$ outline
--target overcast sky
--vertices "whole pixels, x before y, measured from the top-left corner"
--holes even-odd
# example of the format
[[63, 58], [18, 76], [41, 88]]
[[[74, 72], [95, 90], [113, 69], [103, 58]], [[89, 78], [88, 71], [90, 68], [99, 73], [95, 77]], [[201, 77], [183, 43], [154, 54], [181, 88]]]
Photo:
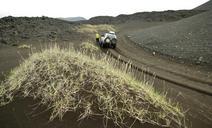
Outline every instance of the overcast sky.
[[153, 11], [172, 10], [187, 9], [191, 9], [204, 3], [208, 1], [209, 0], [0, 0], [0, 17], [11, 15], [14, 16], [37, 16], [60, 17], [70, 17], [81, 16], [87, 18], [93, 17], [94, 16], [105, 15], [116, 16], [120, 14], [129, 14], [137, 12], [148, 11]]

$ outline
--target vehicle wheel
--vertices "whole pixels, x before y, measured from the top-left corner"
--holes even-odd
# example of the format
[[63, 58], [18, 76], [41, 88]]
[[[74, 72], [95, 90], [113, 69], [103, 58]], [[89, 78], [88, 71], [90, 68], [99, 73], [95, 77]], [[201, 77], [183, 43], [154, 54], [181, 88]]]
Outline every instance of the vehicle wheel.
[[113, 49], [117, 48], [116, 47], [116, 44], [113, 44]]
[[117, 48], [116, 47], [117, 40], [115, 38], [111, 40], [112, 46], [113, 49]]
[[111, 44], [111, 48], [115, 49], [116, 48], [116, 44]]

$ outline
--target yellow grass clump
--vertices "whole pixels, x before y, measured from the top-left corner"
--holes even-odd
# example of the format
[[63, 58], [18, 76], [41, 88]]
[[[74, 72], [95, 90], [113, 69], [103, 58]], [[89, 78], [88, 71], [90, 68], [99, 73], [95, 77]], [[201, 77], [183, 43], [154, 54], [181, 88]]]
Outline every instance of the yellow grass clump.
[[126, 65], [122, 67], [122, 70], [115, 67], [112, 59], [108, 59], [106, 56], [100, 59], [98, 58], [88, 56], [80, 52], [75, 51], [72, 49], [61, 49], [56, 46], [38, 53], [34, 53], [19, 66], [12, 71], [6, 81], [0, 87], [0, 101], [2, 106], [12, 101], [16, 96], [31, 97], [35, 99], [39, 99], [41, 103], [49, 107], [52, 111], [50, 121], [57, 117], [62, 118], [65, 113], [69, 111], [80, 111], [79, 119], [83, 119], [92, 116], [99, 116], [106, 120], [111, 120], [116, 124], [120, 126], [124, 126], [128, 117], [139, 121], [142, 123], [148, 123], [161, 126], [182, 127], [184, 126], [184, 114], [178, 105], [174, 105], [162, 94], [156, 92], [152, 86], [146, 83], [137, 81], [137, 80], [126, 72]]
[[104, 24], [98, 25], [84, 24], [80, 26], [77, 30], [77, 32], [82, 33], [91, 33], [91, 34], [99, 32], [112, 31], [116, 31], [114, 26], [112, 25], [108, 25]]
[[31, 47], [32, 46], [25, 44], [21, 44], [23, 45], [19, 45], [18, 48], [21, 49], [30, 49]]
[[89, 41], [85, 42], [84, 42], [80, 44], [80, 49], [83, 53], [94, 54], [98, 54], [96, 53], [100, 52], [100, 51], [99, 47], [98, 47], [93, 43]]

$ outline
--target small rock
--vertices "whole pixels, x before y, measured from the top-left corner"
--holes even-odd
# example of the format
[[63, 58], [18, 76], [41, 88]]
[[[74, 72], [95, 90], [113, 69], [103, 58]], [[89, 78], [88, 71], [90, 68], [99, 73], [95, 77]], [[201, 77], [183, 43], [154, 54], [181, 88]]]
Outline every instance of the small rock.
[[22, 39], [29, 39], [30, 38], [28, 34], [25, 33], [20, 36]]
[[54, 31], [51, 31], [50, 34], [55, 35], [58, 33]]
[[154, 57], [156, 54], [156, 52], [151, 53], [153, 54]]
[[199, 57], [198, 61], [202, 62], [203, 58], [202, 56], [200, 57]]
[[198, 65], [202, 63], [203, 62], [203, 58], [204, 57], [200, 56], [197, 61], [196, 64]]

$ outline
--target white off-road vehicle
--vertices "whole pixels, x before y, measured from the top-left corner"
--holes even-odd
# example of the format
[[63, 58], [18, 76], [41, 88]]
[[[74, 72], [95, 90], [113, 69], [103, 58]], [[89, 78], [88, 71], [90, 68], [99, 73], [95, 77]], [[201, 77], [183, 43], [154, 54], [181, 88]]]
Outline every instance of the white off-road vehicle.
[[117, 37], [115, 33], [116, 32], [110, 31], [109, 32], [104, 34], [105, 35], [101, 35], [99, 43], [100, 43], [100, 47], [104, 48], [108, 47], [107, 48], [109, 47], [110, 48], [116, 48], [117, 42]]

